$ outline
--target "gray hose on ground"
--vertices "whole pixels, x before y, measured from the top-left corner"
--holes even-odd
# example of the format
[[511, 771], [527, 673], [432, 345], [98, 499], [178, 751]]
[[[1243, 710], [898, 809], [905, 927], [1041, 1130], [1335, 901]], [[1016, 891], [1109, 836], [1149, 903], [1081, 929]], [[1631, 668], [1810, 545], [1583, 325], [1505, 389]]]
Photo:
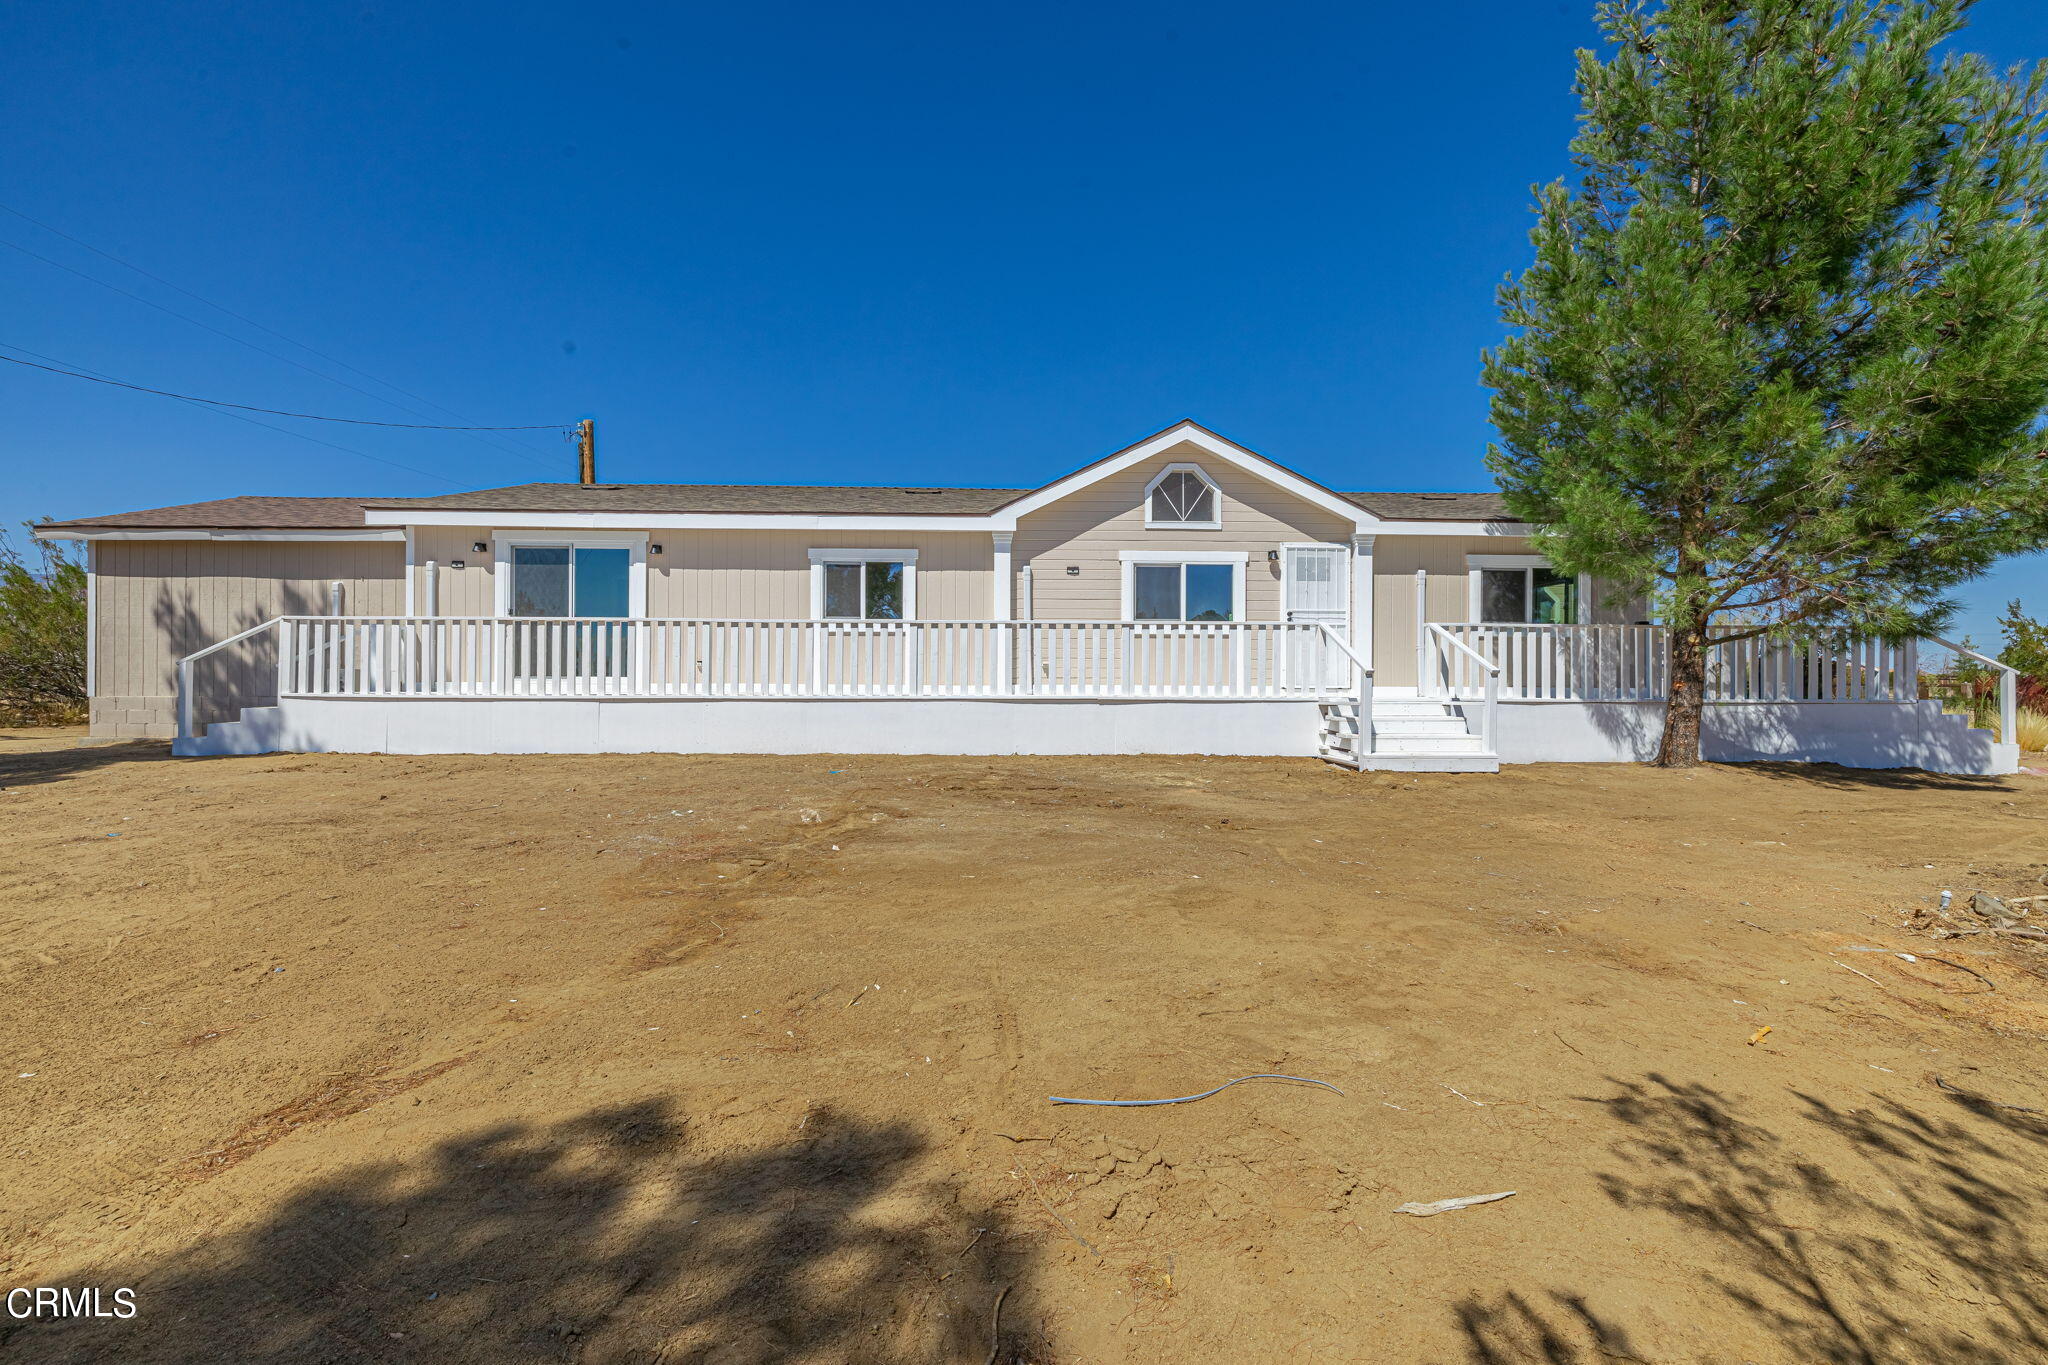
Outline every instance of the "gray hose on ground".
[[1206, 1092], [1179, 1097], [1145, 1100], [1108, 1100], [1050, 1096], [1050, 1103], [1115, 1107], [1140, 1107], [1183, 1103], [1204, 1099], [1245, 1081], [1256, 1079], [1278, 1079], [1298, 1082], [1331, 1090], [1341, 1095], [1343, 1091], [1333, 1085], [1313, 1079], [1275, 1073], [1259, 1073], [1238, 1078]]

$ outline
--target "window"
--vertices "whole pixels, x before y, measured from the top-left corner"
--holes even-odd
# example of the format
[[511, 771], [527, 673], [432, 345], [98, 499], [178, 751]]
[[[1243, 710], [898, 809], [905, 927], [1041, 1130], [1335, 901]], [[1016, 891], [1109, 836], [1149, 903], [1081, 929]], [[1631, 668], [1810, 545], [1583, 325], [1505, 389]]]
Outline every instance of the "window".
[[903, 620], [903, 587], [904, 565], [899, 561], [863, 561], [858, 563], [829, 563], [824, 566], [824, 617], [829, 619]]
[[503, 618], [632, 618], [645, 614], [645, 537], [597, 533], [555, 538], [524, 538], [515, 533], [499, 533], [495, 542], [496, 613]]
[[1488, 623], [1576, 624], [1580, 618], [1580, 585], [1575, 577], [1560, 573], [1543, 563], [1478, 568], [1478, 620]]
[[1141, 621], [1166, 622], [1226, 622], [1238, 620], [1242, 611], [1242, 563], [1235, 560], [1161, 557], [1138, 559], [1126, 557], [1126, 618]]
[[861, 621], [901, 621], [915, 618], [915, 551], [815, 550], [810, 552], [812, 576], [812, 615], [814, 619]]
[[1220, 527], [1219, 496], [1216, 487], [1198, 467], [1190, 465], [1172, 465], [1160, 473], [1148, 486], [1146, 492], [1146, 523], [1149, 528], [1168, 527], [1215, 529]]
[[508, 615], [518, 617], [629, 617], [632, 551], [623, 547], [529, 546], [512, 546], [511, 562], [512, 584]]
[[642, 538], [599, 534], [587, 538], [521, 541], [502, 535], [497, 540], [498, 615], [526, 623], [514, 627], [509, 638], [509, 666], [519, 678], [627, 677], [638, 641], [634, 625], [544, 624], [550, 621], [589, 619], [628, 621], [644, 614], [645, 542]]

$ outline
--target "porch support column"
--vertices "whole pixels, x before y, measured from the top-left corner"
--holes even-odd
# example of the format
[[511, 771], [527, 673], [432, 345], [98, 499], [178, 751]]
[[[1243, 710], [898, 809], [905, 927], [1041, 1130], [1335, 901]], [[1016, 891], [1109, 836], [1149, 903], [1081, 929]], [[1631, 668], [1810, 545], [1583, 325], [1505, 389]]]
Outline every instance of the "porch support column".
[[1350, 633], [1352, 646], [1367, 667], [1373, 666], [1373, 600], [1375, 535], [1370, 534], [1354, 534], [1351, 538]]
[[1000, 695], [1009, 695], [1013, 690], [1012, 656], [1014, 628], [1009, 624], [1014, 618], [1014, 589], [1012, 565], [1013, 532], [992, 532], [993, 595], [991, 606], [991, 620], [996, 622], [993, 690]]

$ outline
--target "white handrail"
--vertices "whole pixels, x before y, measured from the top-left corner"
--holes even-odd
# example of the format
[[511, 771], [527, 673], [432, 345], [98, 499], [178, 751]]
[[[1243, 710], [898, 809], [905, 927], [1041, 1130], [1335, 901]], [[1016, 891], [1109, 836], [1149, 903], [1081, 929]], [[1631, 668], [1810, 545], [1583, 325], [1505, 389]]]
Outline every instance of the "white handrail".
[[1009, 697], [1247, 699], [1322, 699], [1348, 687], [1348, 679], [1334, 679], [1321, 622], [1013, 621], [893, 621], [678, 617], [307, 617], [285, 617], [281, 696], [720, 697], [809, 698]]
[[2016, 743], [2017, 713], [2017, 688], [2018, 670], [2002, 661], [1953, 643], [1940, 637], [1926, 636], [1930, 642], [1998, 669], [2001, 673], [1999, 688], [2000, 722], [1999, 739], [2000, 743]]
[[200, 649], [179, 659], [176, 664], [178, 693], [177, 700], [177, 738], [184, 741], [193, 738], [192, 708], [193, 704], [192, 666], [195, 661], [277, 626], [287, 618], [276, 617]]
[[1349, 661], [1357, 675], [1358, 752], [1361, 756], [1373, 754], [1375, 746], [1372, 718], [1374, 682], [1374, 671], [1335, 627], [1325, 623], [1321, 625], [1322, 632]]
[[[1438, 623], [1426, 623], [1425, 633], [1457, 649], [1479, 665], [1485, 672], [1482, 745], [1488, 752], [1498, 752], [1497, 744], [1501, 666], [1487, 659]], [[1455, 697], [1455, 687], [1447, 686], [1447, 690]], [[1418, 693], [1422, 681], [1418, 677]]]

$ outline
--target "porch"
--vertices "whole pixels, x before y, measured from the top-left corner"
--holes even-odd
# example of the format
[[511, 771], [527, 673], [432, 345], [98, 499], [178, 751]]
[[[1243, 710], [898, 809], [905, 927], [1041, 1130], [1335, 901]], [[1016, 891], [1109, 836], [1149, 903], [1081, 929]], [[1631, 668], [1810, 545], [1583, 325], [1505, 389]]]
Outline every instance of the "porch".
[[[1326, 622], [717, 620], [713, 619], [291, 616], [272, 619], [178, 661], [178, 754], [336, 748], [423, 752], [1150, 752], [1317, 755], [1348, 767], [1492, 771], [1503, 761], [1632, 761], [1653, 753], [1669, 682], [1669, 632], [1651, 625], [1539, 625], [1419, 622], [1412, 686], [1375, 688], [1374, 670], [1338, 625]], [[1864, 640], [1833, 650], [1763, 637], [1714, 646], [1708, 670], [1709, 757], [1806, 759], [1972, 772], [2010, 771], [2018, 755], [1919, 695], [1917, 644]]]

